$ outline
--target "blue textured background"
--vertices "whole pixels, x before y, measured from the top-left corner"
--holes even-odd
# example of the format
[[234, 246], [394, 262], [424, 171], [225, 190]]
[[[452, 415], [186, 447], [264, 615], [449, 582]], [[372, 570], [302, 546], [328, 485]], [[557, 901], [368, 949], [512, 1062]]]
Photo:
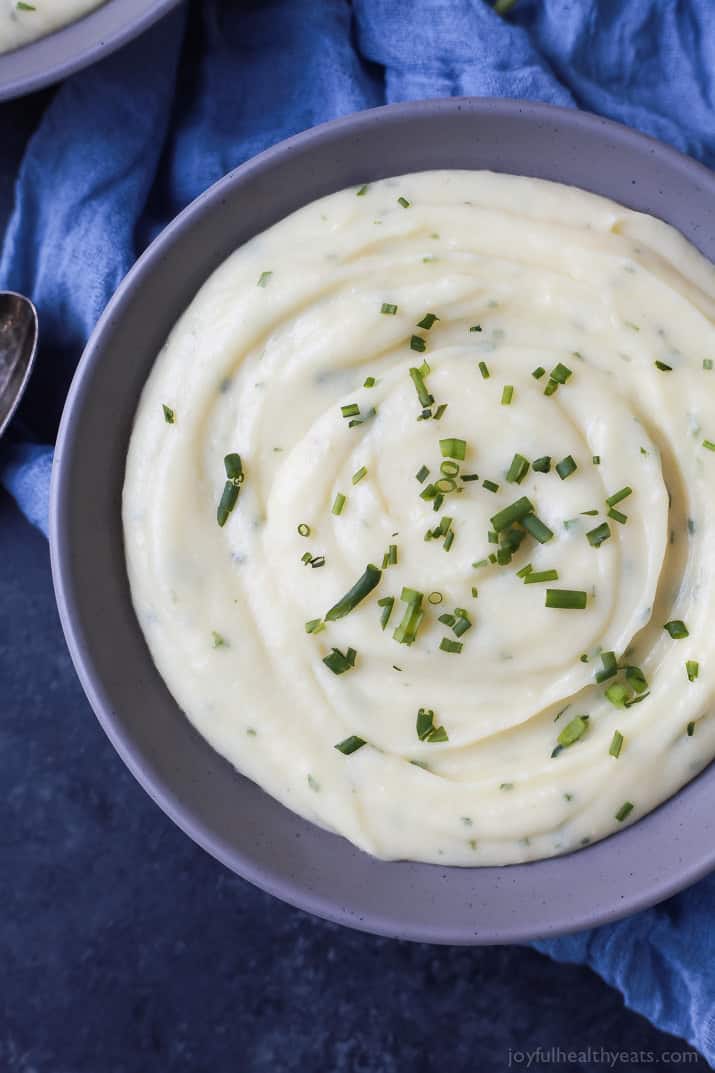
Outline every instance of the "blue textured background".
[[[0, 872], [6, 892], [0, 926], [0, 1073], [142, 1073], [155, 1070], [362, 1070], [503, 1070], [508, 1046], [615, 1047], [653, 1052], [638, 1068], [663, 1069], [669, 1042], [641, 1019], [623, 1012], [621, 1000], [585, 968], [555, 965], [529, 950], [432, 950], [353, 935], [284, 908], [224, 872], [172, 828], [131, 781], [93, 721], [67, 661], [49, 590], [45, 546], [4, 498], [0, 503], [0, 795]], [[176, 13], [131, 46], [52, 91], [0, 109], [0, 284], [32, 293], [40, 310], [43, 339], [37, 370], [15, 427], [0, 449], [1, 477], [35, 525], [44, 526], [52, 440], [70, 374], [97, 316], [138, 252], [171, 216], [226, 171], [278, 139], [333, 116], [386, 101], [455, 94], [528, 96], [602, 112], [655, 135], [715, 165], [715, 0], [522, 0], [506, 21], [481, 0], [205, 0]], [[591, 964], [659, 1025], [686, 1036], [715, 1057], [715, 939], [712, 877], [665, 905], [609, 928], [548, 944], [550, 954]], [[559, 1068], [598, 1069], [587, 1060]]]

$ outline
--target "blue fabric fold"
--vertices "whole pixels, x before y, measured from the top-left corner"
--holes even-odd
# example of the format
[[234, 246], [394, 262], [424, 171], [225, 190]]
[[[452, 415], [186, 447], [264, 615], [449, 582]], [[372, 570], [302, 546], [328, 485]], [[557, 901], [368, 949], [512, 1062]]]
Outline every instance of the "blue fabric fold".
[[[520, 0], [507, 19], [498, 17], [484, 0], [204, 0], [172, 14], [127, 48], [65, 82], [52, 97], [27, 147], [17, 176], [15, 202], [0, 254], [0, 286], [30, 294], [39, 308], [42, 336], [36, 371], [12, 433], [0, 446], [0, 478], [33, 523], [46, 531], [51, 446], [68, 384], [86, 339], [112, 292], [146, 244], [185, 205], [233, 167], [282, 138], [339, 115], [388, 102], [452, 95], [493, 95], [532, 98], [590, 110], [632, 125], [715, 167], [715, 3], [711, 0]], [[535, 945], [556, 959], [587, 963], [623, 993], [626, 1002], [665, 1030], [683, 1036], [715, 1063], [715, 940], [713, 936], [715, 876], [662, 905], [617, 924]]]

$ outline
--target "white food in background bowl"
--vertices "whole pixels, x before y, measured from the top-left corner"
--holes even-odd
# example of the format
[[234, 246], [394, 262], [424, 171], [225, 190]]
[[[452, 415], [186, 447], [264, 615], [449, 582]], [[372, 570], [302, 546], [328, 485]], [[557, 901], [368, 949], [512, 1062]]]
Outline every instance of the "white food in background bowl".
[[25, 3], [19, 3], [15, 0], [0, 0], [0, 54], [19, 48], [49, 34], [78, 19], [101, 5], [106, 0], [29, 0]]

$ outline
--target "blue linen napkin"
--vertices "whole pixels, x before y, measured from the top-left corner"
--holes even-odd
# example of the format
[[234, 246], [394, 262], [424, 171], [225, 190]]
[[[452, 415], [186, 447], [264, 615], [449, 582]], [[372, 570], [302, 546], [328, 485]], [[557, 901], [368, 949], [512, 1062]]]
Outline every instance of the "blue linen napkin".
[[[107, 301], [143, 246], [187, 203], [232, 168], [274, 142], [326, 119], [386, 102], [451, 95], [529, 97], [597, 112], [645, 131], [715, 167], [715, 3], [711, 0], [521, 0], [505, 19], [482, 0], [205, 0], [172, 15], [124, 50], [64, 83], [48, 105], [26, 150], [17, 179], [15, 203], [0, 256], [0, 286], [31, 294], [39, 309], [43, 336], [37, 369], [12, 435], [0, 448], [0, 478], [33, 523], [46, 531], [51, 444], [69, 380], [88, 336]], [[556, 959], [587, 963], [624, 994], [625, 1001], [664, 1030], [683, 1036], [715, 1064], [715, 875], [662, 905], [616, 924], [535, 945]]]

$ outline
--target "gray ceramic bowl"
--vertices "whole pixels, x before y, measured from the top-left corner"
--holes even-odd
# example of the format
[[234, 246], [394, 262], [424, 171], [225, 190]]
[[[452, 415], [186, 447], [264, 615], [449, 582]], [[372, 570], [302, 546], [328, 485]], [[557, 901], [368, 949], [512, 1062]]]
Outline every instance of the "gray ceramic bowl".
[[11, 52], [0, 54], [0, 100], [5, 100], [31, 92], [66, 77], [83, 67], [90, 65], [140, 34], [177, 4], [180, 0], [108, 0], [103, 5], [80, 19], [47, 36]]
[[612, 837], [572, 855], [519, 866], [466, 869], [378, 861], [294, 815], [232, 769], [198, 735], [180, 711], [154, 668], [132, 608], [123, 555], [120, 500], [128, 438], [141, 388], [167, 333], [208, 275], [241, 243], [307, 202], [341, 188], [390, 175], [431, 168], [486, 168], [559, 180], [601, 193], [670, 221], [707, 254], [715, 259], [715, 175], [678, 153], [625, 128], [587, 114], [518, 101], [453, 99], [383, 108], [338, 120], [282, 143], [233, 172], [196, 201], [170, 225], [134, 267], [107, 308], [84, 354], [67, 402], [57, 445], [51, 507], [52, 566], [61, 618], [75, 666], [95, 712], [124, 761], [161, 808], [196, 841], [237, 873], [282, 899], [335, 921], [380, 934], [441, 943], [514, 942], [599, 924], [658, 901], [715, 868], [715, 768], [705, 771], [665, 805]]

